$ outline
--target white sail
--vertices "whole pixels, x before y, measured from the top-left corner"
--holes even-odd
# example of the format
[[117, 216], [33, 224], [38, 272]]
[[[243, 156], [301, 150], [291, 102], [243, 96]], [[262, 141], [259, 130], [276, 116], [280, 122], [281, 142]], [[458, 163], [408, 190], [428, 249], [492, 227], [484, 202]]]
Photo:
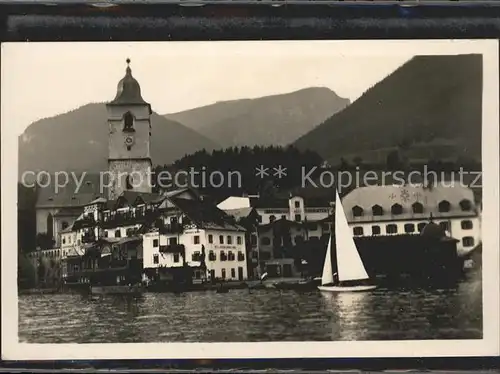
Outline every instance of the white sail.
[[359, 280], [368, 279], [369, 277], [364, 266], [357, 249], [350, 230], [337, 190], [336, 195], [335, 232], [336, 244], [337, 269], [339, 281]]
[[334, 283], [331, 255], [331, 250], [332, 242], [331, 235], [330, 237], [325, 258], [323, 270], [321, 282], [322, 285]]

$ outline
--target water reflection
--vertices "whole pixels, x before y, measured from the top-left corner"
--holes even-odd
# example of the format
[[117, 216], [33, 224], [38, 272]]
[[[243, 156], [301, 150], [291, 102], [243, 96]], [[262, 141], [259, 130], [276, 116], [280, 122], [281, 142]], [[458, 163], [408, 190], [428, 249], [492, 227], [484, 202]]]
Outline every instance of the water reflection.
[[366, 338], [367, 320], [362, 312], [366, 307], [370, 294], [362, 292], [355, 292], [351, 293], [347, 292], [341, 293], [321, 292], [323, 302], [322, 306], [325, 313], [331, 316], [330, 319], [332, 325], [331, 340], [363, 340]]
[[412, 339], [474, 339], [482, 337], [481, 281], [472, 279], [462, 284], [457, 289], [439, 290], [390, 290], [380, 288], [371, 292], [349, 293], [334, 293], [255, 290], [251, 293], [246, 290], [232, 290], [226, 294], [218, 294], [212, 291], [181, 294], [147, 294], [136, 301], [109, 297], [93, 300], [74, 295], [40, 295], [19, 297], [19, 336], [21, 341], [42, 343], [139, 342], [163, 342], [180, 341], [197, 342], [304, 341]]

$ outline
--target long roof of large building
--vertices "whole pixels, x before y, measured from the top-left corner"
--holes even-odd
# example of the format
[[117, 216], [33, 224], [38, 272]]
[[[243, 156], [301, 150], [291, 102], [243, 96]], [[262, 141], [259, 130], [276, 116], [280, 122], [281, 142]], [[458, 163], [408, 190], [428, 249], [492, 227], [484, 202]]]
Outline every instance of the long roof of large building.
[[[478, 209], [475, 203], [473, 191], [470, 188], [459, 186], [448, 187], [443, 185], [439, 185], [429, 188], [419, 185], [406, 185], [404, 186], [379, 186], [361, 187], [354, 190], [347, 194], [342, 200], [342, 204], [348, 220], [351, 222], [372, 220], [377, 221], [398, 219], [427, 219], [432, 216], [433, 217], [449, 218], [459, 216], [476, 216]], [[383, 215], [374, 216], [372, 210], [374, 206], [378, 206], [382, 208]], [[396, 204], [401, 205], [401, 213], [393, 214], [392, 207]], [[356, 217], [352, 209], [356, 207], [362, 208], [362, 214]], [[449, 209], [440, 210], [439, 205], [444, 202], [449, 202]], [[414, 204], [421, 204], [422, 208], [422, 212], [418, 213], [414, 211]], [[464, 209], [461, 205], [468, 206], [468, 209]]]
[[46, 186], [37, 186], [37, 199], [36, 208], [43, 208], [82, 207], [88, 204], [97, 198], [102, 197], [106, 197], [108, 192], [105, 182], [101, 183], [101, 176], [97, 173], [84, 173], [80, 174], [70, 174], [66, 182], [62, 177], [58, 182], [52, 174]]
[[237, 225], [234, 218], [226, 213], [215, 205], [209, 202], [203, 200], [193, 199], [188, 199], [172, 197], [170, 201], [175, 205], [195, 223], [201, 227], [207, 229], [241, 230], [245, 230], [241, 226]]

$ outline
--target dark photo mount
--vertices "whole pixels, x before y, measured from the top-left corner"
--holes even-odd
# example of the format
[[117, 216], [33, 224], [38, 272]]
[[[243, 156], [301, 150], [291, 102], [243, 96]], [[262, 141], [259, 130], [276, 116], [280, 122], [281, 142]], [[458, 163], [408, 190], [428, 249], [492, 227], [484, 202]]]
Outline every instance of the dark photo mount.
[[[183, 6], [176, 4], [118, 4], [106, 7], [80, 4], [60, 4], [56, 6], [32, 4], [0, 4], [2, 42], [139, 41], [294, 40], [417, 39], [498, 39], [500, 35], [500, 4], [478, 2], [461, 5], [457, 2], [426, 5], [423, 1], [411, 6], [394, 2], [388, 4], [358, 5], [345, 1], [326, 4], [305, 4], [278, 2], [243, 4], [205, 4], [201, 6]], [[358, 370], [362, 371], [387, 370], [490, 370], [498, 367], [498, 357], [355, 358], [307, 359], [256, 359], [142, 360], [36, 361], [4, 361], [1, 365], [7, 369], [34, 369], [57, 370], [72, 369], [155, 370], [173, 371], [192, 370], [214, 371], [232, 369], [243, 372], [249, 372], [253, 370], [296, 371]], [[133, 132], [133, 128], [127, 127], [124, 131]], [[126, 144], [128, 150], [135, 149]]]

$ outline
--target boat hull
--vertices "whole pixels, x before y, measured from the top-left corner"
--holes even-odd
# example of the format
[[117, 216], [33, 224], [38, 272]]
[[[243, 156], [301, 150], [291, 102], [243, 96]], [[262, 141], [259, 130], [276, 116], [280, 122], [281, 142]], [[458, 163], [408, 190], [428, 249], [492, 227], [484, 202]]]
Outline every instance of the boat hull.
[[281, 282], [275, 283], [273, 284], [274, 288], [282, 290], [308, 291], [312, 291], [316, 289], [316, 288], [320, 283], [320, 281], [310, 280], [306, 281], [292, 282]]
[[325, 292], [357, 292], [373, 290], [374, 289], [378, 287], [375, 285], [359, 285], [357, 286], [318, 286], [318, 290]]

